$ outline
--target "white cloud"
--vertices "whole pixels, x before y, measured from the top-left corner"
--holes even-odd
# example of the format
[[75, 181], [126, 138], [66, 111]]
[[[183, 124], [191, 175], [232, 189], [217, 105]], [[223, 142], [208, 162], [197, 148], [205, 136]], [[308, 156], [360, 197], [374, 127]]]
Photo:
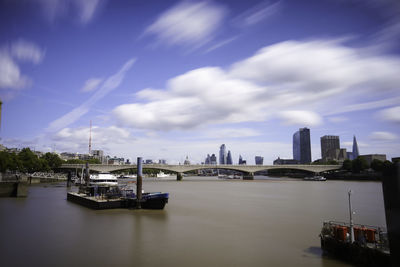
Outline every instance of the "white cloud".
[[16, 62], [6, 53], [4, 51], [0, 51], [0, 88], [12, 89], [16, 89], [25, 87], [30, 84], [30, 82], [29, 78], [21, 74], [20, 69]]
[[284, 124], [291, 125], [310, 126], [314, 126], [319, 125], [322, 123], [322, 119], [319, 115], [315, 113], [310, 111], [298, 110], [291, 110], [287, 111], [283, 111], [278, 114], [279, 117], [283, 120]]
[[371, 139], [375, 141], [392, 141], [397, 139], [397, 136], [394, 134], [389, 132], [377, 131], [379, 132], [374, 132], [368, 137]]
[[80, 23], [85, 24], [92, 20], [98, 8], [103, 0], [37, 0], [41, 6], [43, 12], [47, 19], [51, 22], [53, 22], [68, 15], [72, 13], [78, 17]]
[[385, 120], [396, 123], [400, 123], [400, 106], [396, 106], [396, 107], [389, 108], [381, 111], [378, 113], [378, 116], [384, 120]]
[[265, 1], [260, 3], [241, 14], [236, 18], [234, 19], [234, 23], [239, 25], [237, 26], [250, 26], [258, 23], [275, 14], [279, 12], [281, 7], [281, 3], [280, 1], [271, 4], [269, 1]]
[[232, 42], [238, 38], [238, 36], [234, 36], [236, 37], [229, 38], [219, 42], [207, 49], [204, 53], [208, 53], [212, 51], [222, 47]]
[[11, 55], [16, 59], [22, 61], [30, 62], [36, 64], [40, 63], [43, 59], [44, 57], [44, 53], [36, 44], [24, 40], [20, 40], [11, 44]]
[[328, 119], [330, 122], [337, 123], [348, 121], [348, 118], [346, 117], [339, 116], [335, 117], [329, 117]]
[[31, 42], [21, 39], [21, 40], [14, 42], [9, 45], [3, 45], [0, 49], [0, 88], [6, 89], [19, 89], [27, 87], [32, 83], [30, 78], [26, 76], [21, 73], [20, 67], [17, 61], [26, 62], [37, 64], [43, 60], [44, 56], [44, 52], [35, 44]]
[[171, 45], [183, 45], [200, 46], [212, 39], [214, 34], [224, 18], [226, 13], [226, 9], [219, 5], [214, 4], [210, 2], [181, 2], [166, 11], [159, 16], [155, 22], [146, 28], [145, 34], [155, 34], [161, 43]]
[[59, 118], [55, 120], [50, 123], [47, 129], [49, 131], [57, 131], [61, 129], [66, 127], [74, 122], [89, 111], [90, 107], [109, 93], [118, 87], [122, 82], [124, 78], [126, 73], [132, 66], [137, 59], [131, 59], [127, 61], [117, 73], [109, 77], [103, 84], [100, 89], [95, 92], [89, 99], [76, 108]]
[[104, 79], [98, 78], [91, 78], [86, 81], [84, 85], [81, 89], [80, 91], [83, 92], [89, 92], [94, 90], [97, 89], [100, 84], [103, 80]]
[[[330, 115], [338, 113], [388, 106], [398, 103], [400, 98], [398, 88], [400, 77], [396, 72], [400, 67], [400, 58], [388, 57], [345, 46], [337, 41], [288, 41], [265, 47], [252, 56], [236, 63], [226, 69], [218, 67], [208, 67], [198, 68], [168, 80], [164, 90], [145, 89], [136, 94], [143, 101], [126, 104], [116, 107], [113, 113], [122, 125], [137, 128], [156, 130], [189, 129], [204, 125], [256, 121], [265, 121], [272, 118], [282, 119], [284, 123], [313, 126], [321, 124], [323, 119], [321, 114]], [[364, 96], [373, 97], [380, 100], [354, 105], [353, 101], [366, 98]]]
[[258, 136], [262, 135], [262, 133], [254, 129], [250, 128], [223, 128], [219, 129], [213, 129], [205, 131], [206, 132], [203, 131], [204, 134], [200, 136], [200, 138], [205, 137], [205, 138], [214, 139], [219, 139], [228, 140], [232, 138], [242, 138]]

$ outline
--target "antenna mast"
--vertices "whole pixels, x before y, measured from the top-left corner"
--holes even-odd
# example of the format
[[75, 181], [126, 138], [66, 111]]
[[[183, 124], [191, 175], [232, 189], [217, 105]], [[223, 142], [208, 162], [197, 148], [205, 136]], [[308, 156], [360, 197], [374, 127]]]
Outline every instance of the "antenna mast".
[[91, 136], [92, 126], [92, 122], [90, 119], [90, 129], [89, 144], [89, 155], [91, 155]]

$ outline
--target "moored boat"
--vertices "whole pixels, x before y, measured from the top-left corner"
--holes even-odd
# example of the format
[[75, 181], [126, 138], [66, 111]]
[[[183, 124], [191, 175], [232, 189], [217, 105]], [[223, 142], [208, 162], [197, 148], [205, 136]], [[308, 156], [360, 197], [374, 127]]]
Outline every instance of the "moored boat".
[[90, 175], [90, 179], [89, 183], [90, 185], [105, 186], [116, 186], [118, 185], [118, 181], [117, 177], [113, 174], [109, 173], [97, 173], [99, 174], [94, 174]]
[[168, 177], [171, 175], [169, 174], [165, 174], [164, 172], [160, 171], [161, 172], [157, 173], [157, 178], [163, 178]]

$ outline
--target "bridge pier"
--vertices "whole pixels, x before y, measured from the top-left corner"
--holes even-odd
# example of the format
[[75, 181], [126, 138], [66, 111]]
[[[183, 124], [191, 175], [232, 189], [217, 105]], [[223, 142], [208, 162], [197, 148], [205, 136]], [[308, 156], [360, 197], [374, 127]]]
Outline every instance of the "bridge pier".
[[243, 176], [243, 180], [254, 180], [254, 173], [250, 172], [249, 173], [245, 173]]
[[177, 175], [177, 181], [181, 181], [183, 178], [183, 173], [178, 172]]

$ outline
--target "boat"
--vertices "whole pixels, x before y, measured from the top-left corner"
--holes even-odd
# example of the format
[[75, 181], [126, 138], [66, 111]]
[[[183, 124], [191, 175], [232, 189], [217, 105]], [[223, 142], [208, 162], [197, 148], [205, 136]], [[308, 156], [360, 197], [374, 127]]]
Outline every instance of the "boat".
[[105, 186], [116, 186], [118, 185], [118, 181], [116, 176], [110, 173], [97, 173], [99, 174], [94, 174], [90, 175], [90, 179], [89, 183], [90, 185]]
[[[380, 227], [355, 224], [351, 227], [348, 223], [328, 221], [323, 223], [323, 226], [320, 235], [321, 247], [325, 254], [332, 255], [340, 259], [362, 266], [390, 266], [390, 252], [387, 233], [385, 229]], [[351, 228], [353, 228], [354, 238], [353, 243], [351, 240]]]
[[311, 181], [326, 181], [327, 179], [325, 177], [321, 176], [314, 176], [310, 177], [305, 177], [304, 180]]
[[137, 175], [135, 174], [130, 174], [126, 175], [121, 175], [117, 178], [122, 179], [136, 179], [137, 177]]
[[164, 172], [160, 171], [161, 172], [157, 173], [157, 178], [163, 178], [168, 177], [171, 175], [169, 174], [165, 174]]
[[321, 247], [325, 254], [329, 254], [341, 259], [360, 266], [390, 266], [390, 253], [388, 237], [386, 229], [382, 227], [371, 226], [358, 224], [354, 224], [352, 216], [353, 212], [351, 204], [351, 197], [352, 191], [349, 189], [349, 209], [350, 219], [349, 223], [330, 221], [324, 222], [320, 235]]

